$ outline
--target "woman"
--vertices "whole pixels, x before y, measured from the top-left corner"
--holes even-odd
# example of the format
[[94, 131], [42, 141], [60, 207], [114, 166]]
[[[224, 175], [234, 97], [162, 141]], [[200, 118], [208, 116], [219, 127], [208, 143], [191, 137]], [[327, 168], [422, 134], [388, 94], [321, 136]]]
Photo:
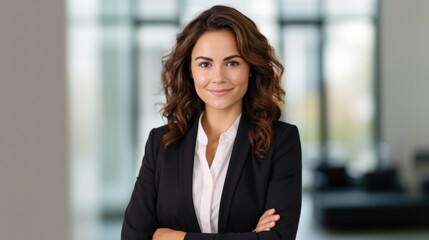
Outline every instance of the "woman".
[[162, 76], [166, 102], [163, 109], [163, 115], [168, 121], [167, 125], [152, 130], [147, 141], [142, 165], [125, 216], [122, 232], [122, 239], [192, 240], [219, 239], [263, 239], [295, 239], [301, 209], [301, 149], [298, 131], [295, 126], [279, 121], [285, 93], [280, 85], [283, 68], [275, 56], [273, 49], [251, 20], [233, 8], [222, 6], [215, 6], [203, 12], [185, 26], [181, 33], [177, 34], [176, 44], [164, 63]]

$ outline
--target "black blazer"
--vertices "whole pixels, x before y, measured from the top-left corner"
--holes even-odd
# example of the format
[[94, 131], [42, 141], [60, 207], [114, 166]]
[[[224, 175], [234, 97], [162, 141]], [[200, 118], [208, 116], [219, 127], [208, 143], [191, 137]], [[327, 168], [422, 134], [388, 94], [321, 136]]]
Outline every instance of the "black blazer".
[[[282, 122], [276, 122], [274, 140], [264, 160], [259, 162], [254, 156], [248, 138], [248, 119], [243, 115], [240, 121], [239, 126], [227, 172], [219, 210], [218, 234], [201, 233], [193, 205], [192, 188], [194, 154], [198, 127], [198, 117], [194, 120], [188, 132], [181, 141], [164, 150], [160, 143], [161, 137], [166, 130], [165, 126], [152, 130], [147, 141], [142, 164], [129, 204], [126, 210], [121, 235], [123, 240], [150, 240], [157, 228], [169, 228], [187, 232], [185, 240], [210, 240], [214, 239], [233, 240], [276, 240], [295, 239], [299, 221], [301, 206], [301, 148], [298, 130], [295, 126]], [[274, 208], [281, 217], [274, 228], [270, 231], [255, 233], [251, 231], [255, 228], [261, 215], [269, 208]]]

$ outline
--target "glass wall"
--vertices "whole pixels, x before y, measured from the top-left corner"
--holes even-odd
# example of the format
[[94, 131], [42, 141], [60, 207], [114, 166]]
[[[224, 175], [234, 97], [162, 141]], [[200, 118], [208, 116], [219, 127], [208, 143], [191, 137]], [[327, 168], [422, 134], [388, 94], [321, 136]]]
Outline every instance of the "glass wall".
[[300, 127], [303, 149], [304, 171], [303, 177], [304, 185], [309, 187], [313, 180], [312, 169], [322, 163], [345, 166], [352, 176], [358, 176], [376, 167], [377, 161], [377, 155], [374, 147], [377, 137], [375, 129], [377, 120], [376, 103], [376, 77], [375, 61], [376, 51], [375, 47], [377, 26], [377, 2], [369, 0], [362, 1], [306, 0], [286, 0], [280, 1], [281, 5], [280, 23], [282, 31], [281, 49], [286, 69], [284, 81], [286, 90], [286, 120], [296, 124]]
[[285, 117], [287, 121], [298, 125], [303, 149], [303, 185], [308, 187], [312, 182], [312, 170], [319, 161], [321, 154], [321, 127], [322, 129], [320, 100], [322, 95], [320, 91], [320, 37], [320, 30], [317, 26], [307, 25], [297, 25], [295, 26], [286, 26], [282, 27], [283, 35], [283, 51], [285, 70], [284, 84], [286, 93]]
[[119, 230], [120, 217], [129, 198], [135, 170], [136, 154], [135, 128], [136, 122], [134, 106], [132, 61], [133, 51], [133, 29], [130, 20], [130, 5], [125, 1], [93, 1], [76, 1], [68, 1], [69, 24], [68, 29], [68, 83], [71, 148], [70, 179], [73, 239], [113, 239]]
[[204, 9], [216, 4], [225, 4], [237, 8], [253, 19], [275, 48], [285, 67], [283, 82], [286, 92], [286, 101], [283, 119], [299, 126], [302, 141], [304, 170], [303, 177], [304, 188], [310, 188], [313, 181], [313, 169], [322, 162], [346, 166], [349, 171], [356, 176], [374, 168], [377, 162], [375, 149], [376, 135], [373, 128], [377, 125], [376, 93], [376, 67], [377, 17], [376, 0], [239, 0], [235, 1], [187, 0], [159, 0], [155, 3], [148, 0], [104, 0], [68, 0], [69, 25], [68, 30], [68, 48], [70, 135], [71, 154], [70, 171], [73, 240], [101, 240], [118, 239], [124, 210], [129, 198], [141, 160], [146, 139], [150, 129], [164, 124], [159, 109], [164, 97], [159, 84], [163, 56], [169, 53], [176, 34], [189, 19]]

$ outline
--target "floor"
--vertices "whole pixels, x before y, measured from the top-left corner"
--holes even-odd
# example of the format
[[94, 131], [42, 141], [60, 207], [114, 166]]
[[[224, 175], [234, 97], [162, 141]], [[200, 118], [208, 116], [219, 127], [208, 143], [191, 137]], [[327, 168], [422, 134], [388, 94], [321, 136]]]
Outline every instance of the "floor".
[[310, 196], [306, 194], [303, 195], [302, 210], [300, 224], [296, 240], [429, 240], [429, 229], [384, 229], [382, 230], [370, 229], [354, 231], [329, 231], [322, 229], [313, 221], [312, 204], [312, 200]]

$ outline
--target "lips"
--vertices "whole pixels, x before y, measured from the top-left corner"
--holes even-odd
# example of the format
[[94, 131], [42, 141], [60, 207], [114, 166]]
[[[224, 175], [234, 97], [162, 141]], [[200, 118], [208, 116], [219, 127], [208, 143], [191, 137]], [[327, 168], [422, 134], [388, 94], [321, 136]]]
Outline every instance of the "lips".
[[212, 90], [207, 90], [211, 93], [216, 96], [223, 96], [229, 93], [232, 89], [214, 89]]

